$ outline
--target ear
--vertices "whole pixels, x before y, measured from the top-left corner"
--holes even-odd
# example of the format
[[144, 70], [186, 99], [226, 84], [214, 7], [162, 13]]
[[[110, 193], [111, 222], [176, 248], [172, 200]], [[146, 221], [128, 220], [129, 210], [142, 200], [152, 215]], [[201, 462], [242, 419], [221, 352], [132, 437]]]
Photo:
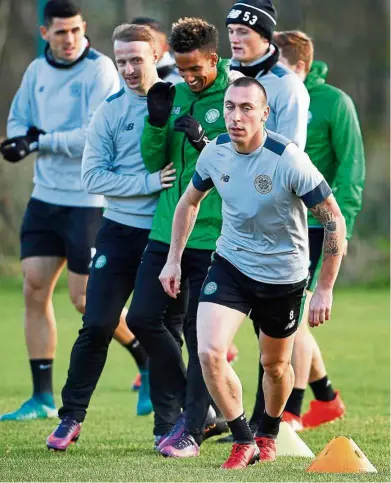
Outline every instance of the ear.
[[261, 120], [262, 122], [266, 123], [268, 119], [270, 112], [270, 108], [269, 106], [265, 106]]
[[154, 47], [152, 48], [153, 52], [153, 63], [156, 64], [158, 60], [158, 58], [157, 53], [155, 48]]
[[45, 26], [41, 26], [39, 28], [40, 30], [40, 34], [43, 40], [48, 41], [48, 30]]
[[85, 34], [87, 27], [87, 23], [88, 22], [84, 21], [82, 23], [84, 31]]
[[211, 66], [214, 67], [217, 65], [218, 61], [218, 57], [217, 53], [212, 53], [210, 56]]

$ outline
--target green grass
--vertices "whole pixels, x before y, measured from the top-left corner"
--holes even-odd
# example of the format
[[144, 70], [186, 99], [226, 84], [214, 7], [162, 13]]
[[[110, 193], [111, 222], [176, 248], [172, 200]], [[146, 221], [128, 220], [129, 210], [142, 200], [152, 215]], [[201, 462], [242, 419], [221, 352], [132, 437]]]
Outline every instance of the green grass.
[[[350, 435], [377, 469], [378, 474], [344, 475], [322, 475], [305, 473], [311, 460], [300, 458], [279, 458], [275, 463], [258, 465], [240, 472], [224, 472], [218, 468], [227, 456], [230, 447], [215, 444], [212, 438], [203, 445], [201, 457], [187, 460], [164, 459], [152, 451], [152, 416], [135, 417], [136, 395], [128, 390], [136, 369], [129, 354], [113, 341], [107, 364], [92, 401], [79, 443], [64, 454], [48, 452], [45, 446], [45, 438], [55, 427], [56, 421], [48, 421], [17, 423], [0, 423], [0, 481], [7, 481], [290, 481], [390, 481], [389, 462], [389, 292], [354, 289], [349, 291], [339, 289], [335, 293], [333, 319], [325, 326], [315, 331], [325, 355], [329, 374], [335, 387], [341, 389], [347, 408], [347, 415], [344, 420], [301, 435], [316, 455], [335, 435]], [[0, 412], [14, 409], [31, 393], [30, 379], [23, 334], [23, 312], [20, 283], [0, 281], [0, 349], [1, 359], [0, 382]], [[65, 379], [71, 348], [81, 321], [69, 303], [66, 290], [63, 283], [54, 298], [59, 332], [59, 345], [55, 368], [56, 403], [60, 403], [60, 391]], [[235, 367], [242, 379], [247, 413], [251, 411], [257, 376], [257, 347], [251, 324], [246, 322], [238, 333], [237, 341], [240, 351], [240, 358]], [[305, 403], [306, 408], [311, 394], [307, 391]]]

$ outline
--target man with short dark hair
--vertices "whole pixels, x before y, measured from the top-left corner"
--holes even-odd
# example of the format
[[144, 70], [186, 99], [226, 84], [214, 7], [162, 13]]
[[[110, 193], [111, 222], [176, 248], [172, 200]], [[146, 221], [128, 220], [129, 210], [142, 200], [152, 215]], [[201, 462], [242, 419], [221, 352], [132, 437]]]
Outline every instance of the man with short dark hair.
[[[186, 82], [175, 85], [175, 89], [169, 84], [155, 84], [148, 93], [148, 113], [141, 141], [143, 159], [148, 170], [154, 172], [173, 162], [178, 177], [172, 189], [161, 193], [155, 215], [147, 249], [138, 273], [132, 303], [127, 318], [128, 325], [145, 348], [150, 358], [150, 372], [151, 398], [155, 413], [155, 445], [164, 456], [181, 457], [191, 457], [198, 456], [210, 398], [203, 380], [197, 351], [196, 318], [199, 294], [221, 226], [221, 200], [217, 192], [210, 193], [203, 207], [183, 259], [183, 284], [188, 279], [190, 290], [190, 300], [184, 332], [189, 354], [187, 381], [181, 354], [176, 348], [175, 342], [163, 327], [162, 320], [170, 301], [159, 283], [158, 276], [166, 261], [170, 240], [172, 219], [177, 202], [192, 176], [198, 156], [209, 141], [225, 130], [222, 113], [224, 92], [229, 82], [227, 61], [219, 60], [217, 53], [218, 45], [218, 33], [216, 27], [199, 18], [184, 18], [174, 24], [170, 36], [170, 44], [174, 54], [179, 73]], [[145, 293], [155, 303], [145, 304]], [[182, 403], [186, 393], [186, 403]]]
[[308, 93], [297, 77], [279, 61], [278, 47], [272, 42], [272, 37], [277, 21], [277, 13], [271, 0], [237, 0], [231, 8], [226, 19], [226, 24], [232, 52], [231, 69], [240, 71], [245, 75], [257, 79], [267, 91], [270, 113], [267, 124], [267, 128], [282, 135], [296, 143], [299, 148], [304, 149], [306, 140], [307, 118], [309, 99]]
[[[276, 440], [283, 410], [293, 386], [294, 376], [290, 362], [295, 334], [298, 327], [308, 274], [308, 238], [305, 206], [309, 209], [325, 228], [323, 264], [318, 285], [310, 304], [310, 324], [318, 326], [331, 318], [332, 292], [342, 259], [345, 230], [344, 219], [327, 183], [305, 153], [289, 140], [264, 128], [270, 112], [264, 88], [253, 78], [244, 77], [234, 81], [227, 90], [224, 101], [224, 116], [228, 133], [220, 135], [205, 148], [199, 157], [194, 175], [175, 210], [169, 255], [160, 277], [165, 292], [175, 299], [180, 291], [181, 271], [181, 259], [201, 208], [200, 203], [214, 187], [223, 199], [223, 224], [216, 251], [202, 289], [197, 317], [198, 350], [204, 378], [209, 391], [230, 426], [234, 441], [230, 457], [221, 467], [225, 469], [241, 469], [258, 461], [273, 461], [276, 456]], [[263, 382], [266, 408], [254, 438], [244, 414], [240, 380], [225, 358], [234, 335], [250, 311], [254, 320], [259, 323], [259, 342], [261, 353], [261, 361], [265, 371]]]
[[[94, 390], [105, 365], [109, 345], [123, 308], [133, 289], [137, 270], [147, 243], [159, 192], [172, 187], [175, 176], [171, 164], [152, 174], [148, 173], [144, 166], [140, 151], [140, 138], [147, 112], [147, 91], [159, 81], [156, 69], [156, 57], [153, 39], [148, 28], [141, 25], [125, 25], [116, 28], [113, 33], [114, 53], [117, 66], [125, 84], [119, 92], [109, 97], [97, 110], [90, 124], [82, 165], [82, 180], [87, 192], [104, 195], [107, 202], [107, 209], [97, 237], [95, 255], [87, 288], [86, 312], [83, 317], [83, 326], [73, 347], [67, 381], [62, 391], [63, 406], [59, 411], [61, 422], [54, 432], [47, 438], [47, 446], [55, 450], [66, 450], [71, 442], [77, 440]], [[181, 313], [187, 312], [185, 306]], [[173, 317], [174, 323], [179, 317]]]
[[[29, 153], [38, 152], [34, 167], [34, 188], [25, 213], [21, 229], [21, 251], [25, 313], [25, 333], [33, 383], [33, 396], [14, 412], [0, 416], [0, 421], [17, 421], [53, 417], [57, 415], [53, 394], [52, 371], [56, 348], [57, 332], [52, 300], [53, 291], [66, 262], [68, 269], [68, 283], [70, 298], [77, 311], [84, 314], [87, 281], [98, 228], [101, 221], [103, 197], [85, 192], [80, 182], [80, 168], [88, 124], [95, 110], [105, 98], [119, 89], [118, 75], [111, 59], [94, 50], [85, 36], [86, 25], [78, 5], [71, 0], [50, 0], [44, 8], [44, 24], [40, 28], [41, 35], [47, 43], [44, 55], [36, 59], [29, 65], [11, 106], [7, 127], [8, 139], [2, 143], [0, 150], [7, 161], [16, 162], [23, 160]], [[127, 327], [122, 319], [122, 328]]]

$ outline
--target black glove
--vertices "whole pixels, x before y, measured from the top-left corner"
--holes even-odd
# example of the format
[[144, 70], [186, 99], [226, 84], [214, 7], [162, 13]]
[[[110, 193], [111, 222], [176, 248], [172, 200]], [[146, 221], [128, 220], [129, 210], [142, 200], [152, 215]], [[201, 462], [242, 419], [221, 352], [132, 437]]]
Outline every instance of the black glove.
[[176, 120], [174, 127], [176, 131], [180, 131], [185, 133], [189, 141], [197, 151], [201, 152], [206, 145], [211, 141], [206, 137], [205, 132], [201, 124], [190, 115], [184, 115]]
[[171, 112], [175, 95], [175, 86], [170, 83], [158, 82], [149, 89], [147, 96], [147, 101], [149, 116], [149, 123], [154, 126], [159, 127], [164, 127], [167, 122]]
[[0, 146], [0, 150], [5, 160], [14, 163], [19, 161], [25, 158], [30, 153], [38, 150], [38, 140], [40, 134], [44, 134], [46, 132], [34, 126], [30, 127], [25, 136], [19, 136], [5, 140]]

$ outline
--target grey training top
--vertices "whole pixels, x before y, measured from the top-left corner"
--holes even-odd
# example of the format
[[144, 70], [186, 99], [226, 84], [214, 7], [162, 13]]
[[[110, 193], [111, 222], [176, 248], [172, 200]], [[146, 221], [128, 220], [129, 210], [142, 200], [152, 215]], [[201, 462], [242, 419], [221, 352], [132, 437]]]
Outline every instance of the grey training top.
[[310, 208], [321, 202], [331, 194], [331, 190], [323, 177], [304, 152], [284, 137], [270, 131], [265, 131], [264, 143], [258, 149], [246, 155], [238, 153], [234, 148], [228, 134], [222, 134], [206, 146], [200, 155], [193, 178], [193, 186], [197, 189], [205, 192], [215, 186], [223, 200], [222, 208], [223, 216], [222, 232], [217, 242], [217, 252], [229, 261], [247, 276], [255, 280], [272, 284], [283, 284], [294, 283], [304, 280], [308, 275], [309, 262], [307, 216], [306, 207]]
[[140, 140], [144, 124], [144, 118], [148, 113], [146, 96], [138, 96], [125, 85], [118, 93], [110, 97], [98, 109], [95, 113], [89, 127], [82, 163], [82, 179], [83, 185], [88, 192], [104, 195], [107, 203], [107, 209], [104, 216], [114, 221], [139, 228], [150, 229], [158, 198], [158, 193], [161, 189], [160, 172], [150, 174], [146, 169], [140, 152]]
[[85, 145], [87, 128], [94, 112], [107, 97], [118, 91], [119, 83], [117, 71], [111, 59], [91, 48], [87, 56], [70, 68], [57, 68], [49, 64], [44, 56], [39, 57], [30, 64], [25, 73], [21, 85], [12, 102], [7, 127], [7, 137], [24, 136], [30, 126], [35, 126], [47, 132], [39, 137], [39, 149], [34, 168], [34, 188], [32, 197], [48, 203], [59, 205], [86, 207], [102, 207], [103, 197], [86, 193], [82, 187], [80, 178], [82, 154]]

